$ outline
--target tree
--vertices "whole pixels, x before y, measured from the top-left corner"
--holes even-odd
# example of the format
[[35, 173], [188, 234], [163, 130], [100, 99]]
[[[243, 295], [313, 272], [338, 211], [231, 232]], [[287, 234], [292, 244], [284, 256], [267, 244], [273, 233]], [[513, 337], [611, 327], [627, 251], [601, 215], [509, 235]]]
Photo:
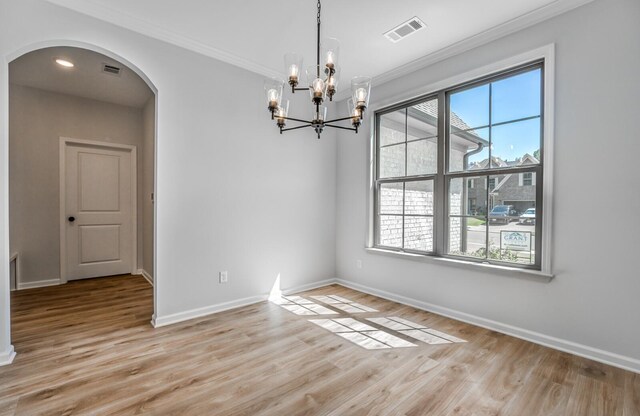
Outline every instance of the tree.
[[533, 155], [539, 162], [540, 158], [540, 149], [539, 149], [535, 151], [534, 151]]

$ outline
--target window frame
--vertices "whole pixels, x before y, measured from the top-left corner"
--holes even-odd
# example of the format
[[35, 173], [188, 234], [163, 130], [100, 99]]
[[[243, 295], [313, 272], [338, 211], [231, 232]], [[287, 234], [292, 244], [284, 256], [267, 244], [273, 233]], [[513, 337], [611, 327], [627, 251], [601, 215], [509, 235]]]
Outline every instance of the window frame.
[[[387, 250], [421, 256], [458, 260], [473, 263], [533, 271], [550, 274], [550, 263], [548, 259], [550, 222], [544, 214], [545, 200], [544, 165], [548, 162], [545, 153], [549, 130], [547, 128], [547, 108], [554, 108], [549, 104], [548, 88], [553, 84], [546, 79], [549, 69], [553, 64], [552, 60], [547, 55], [498, 70], [493, 70], [469, 80], [448, 86], [444, 83], [438, 90], [392, 105], [373, 110], [371, 117], [374, 119], [372, 140], [373, 166], [371, 171], [373, 200], [372, 211], [372, 220], [368, 248]], [[449, 172], [450, 126], [449, 114], [451, 94], [518, 75], [536, 69], [540, 69], [540, 116], [533, 116], [540, 120], [540, 164], [532, 165], [501, 167], [462, 171]], [[484, 177], [488, 188], [489, 177], [507, 174], [519, 175], [525, 173], [532, 173], [533, 181], [536, 186], [536, 204], [537, 218], [535, 228], [535, 262], [531, 264], [521, 264], [491, 259], [450, 254], [448, 249], [450, 220], [449, 203], [449, 191], [451, 179], [462, 178], [464, 184], [471, 177]], [[415, 175], [378, 179], [380, 164], [380, 120], [384, 114], [405, 110], [405, 143], [407, 143], [407, 125], [408, 109], [413, 105], [431, 100], [438, 99], [437, 148], [437, 170], [435, 174]], [[404, 247], [404, 191], [406, 182], [416, 180], [433, 180], [434, 188], [433, 239], [433, 251], [428, 252], [396, 247], [383, 246], [379, 242], [379, 195], [380, 183], [403, 183], [403, 238], [402, 243]], [[485, 215], [487, 222], [487, 236], [489, 233], [489, 197]], [[526, 117], [497, 124], [507, 124], [533, 118]], [[477, 217], [463, 213], [460, 218]], [[405, 146], [405, 175], [406, 171], [407, 148]]]
[[[408, 143], [424, 140], [428, 140], [435, 137], [440, 148], [440, 122], [436, 127], [438, 132], [437, 136], [431, 136], [414, 140], [408, 140], [408, 109], [414, 105], [438, 98], [432, 94], [431, 95], [412, 100], [413, 101], [400, 103], [394, 106], [380, 110], [374, 112], [375, 128], [375, 152], [374, 195], [374, 226], [373, 247], [378, 248], [415, 254], [427, 254], [432, 255], [436, 253], [436, 238], [435, 231], [437, 219], [435, 201], [432, 215], [424, 215], [419, 217], [432, 218], [433, 222], [433, 251], [423, 251], [404, 248], [405, 216], [405, 197], [406, 183], [418, 181], [432, 181], [435, 193], [437, 172], [440, 168], [440, 164], [439, 157], [436, 161], [437, 165], [435, 173], [411, 175], [406, 175], [408, 168]], [[385, 246], [379, 243], [379, 238], [380, 216], [385, 214], [379, 214], [379, 190], [381, 185], [387, 183], [401, 183], [403, 190], [403, 210], [402, 214], [393, 214], [401, 217], [403, 222], [402, 229], [402, 247]], [[405, 165], [404, 170], [405, 176], [378, 178], [380, 162], [380, 148], [401, 144], [405, 144]], [[384, 114], [391, 114], [399, 110], [405, 110], [405, 141], [396, 143], [389, 145], [380, 146], [380, 130], [381, 119]], [[438, 118], [440, 115], [440, 104], [438, 100]]]

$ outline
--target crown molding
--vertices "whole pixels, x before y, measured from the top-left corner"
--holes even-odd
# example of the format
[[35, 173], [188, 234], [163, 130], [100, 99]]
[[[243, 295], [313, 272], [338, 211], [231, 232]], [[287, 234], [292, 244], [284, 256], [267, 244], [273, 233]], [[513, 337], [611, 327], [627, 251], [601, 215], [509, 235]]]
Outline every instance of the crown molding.
[[[45, 0], [48, 2], [98, 19], [127, 29], [233, 65], [258, 74], [269, 77], [280, 77], [283, 75], [277, 71], [229, 52], [216, 48], [131, 15], [96, 3], [90, 0]], [[462, 53], [574, 9], [594, 0], [556, 0], [556, 1], [455, 43], [381, 74], [373, 77], [372, 83], [377, 86], [420, 69]], [[341, 101], [349, 97], [348, 91], [344, 90], [336, 95], [336, 100]]]
[[[434, 64], [491, 42], [498, 39], [572, 10], [595, 0], [558, 0], [549, 4], [477, 34], [402, 65], [372, 78], [372, 85], [380, 85]], [[349, 98], [349, 91], [341, 90], [334, 99], [340, 101]]]
[[78, 12], [149, 37], [163, 41], [174, 45], [224, 62], [267, 77], [282, 77], [282, 74], [277, 71], [229, 52], [211, 46], [204, 43], [180, 34], [131, 15], [94, 2], [89, 0], [45, 0], [49, 3]]

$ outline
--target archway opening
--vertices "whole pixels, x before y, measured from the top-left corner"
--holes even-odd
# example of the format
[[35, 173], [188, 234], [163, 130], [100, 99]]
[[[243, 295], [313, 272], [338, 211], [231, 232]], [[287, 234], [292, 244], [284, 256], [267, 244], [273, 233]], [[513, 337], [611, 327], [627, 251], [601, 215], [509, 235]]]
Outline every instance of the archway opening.
[[[67, 314], [73, 307], [62, 308], [56, 302], [88, 311], [130, 308], [136, 310], [135, 319], [149, 320], [155, 309], [153, 279], [155, 272], [155, 168], [157, 91], [140, 70], [116, 56], [98, 48], [72, 46], [49, 46], [24, 53], [9, 63], [9, 240], [11, 301], [13, 310], [41, 313], [45, 310], [62, 312], [65, 319], [76, 319]], [[113, 297], [128, 299], [131, 303], [113, 306]], [[60, 321], [51, 315], [49, 324]]]

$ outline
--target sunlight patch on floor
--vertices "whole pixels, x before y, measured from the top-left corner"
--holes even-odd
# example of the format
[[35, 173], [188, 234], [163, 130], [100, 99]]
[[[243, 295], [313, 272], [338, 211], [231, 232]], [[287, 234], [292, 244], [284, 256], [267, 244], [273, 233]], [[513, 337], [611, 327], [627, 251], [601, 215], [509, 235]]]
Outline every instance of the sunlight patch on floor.
[[369, 321], [407, 336], [429, 344], [465, 343], [467, 341], [445, 333], [399, 317], [383, 317], [381, 318], [367, 318]]
[[336, 318], [334, 319], [311, 319], [309, 321], [349, 341], [366, 349], [382, 349], [395, 348], [416, 347], [417, 345], [393, 335], [351, 318]]
[[375, 312], [379, 312], [374, 309], [364, 305], [357, 303], [345, 298], [335, 295], [326, 295], [324, 296], [310, 296], [315, 300], [324, 303], [348, 313], [358, 313]]
[[337, 315], [339, 313], [302, 297], [298, 296], [281, 296], [270, 299], [271, 302], [280, 306], [297, 315]]

